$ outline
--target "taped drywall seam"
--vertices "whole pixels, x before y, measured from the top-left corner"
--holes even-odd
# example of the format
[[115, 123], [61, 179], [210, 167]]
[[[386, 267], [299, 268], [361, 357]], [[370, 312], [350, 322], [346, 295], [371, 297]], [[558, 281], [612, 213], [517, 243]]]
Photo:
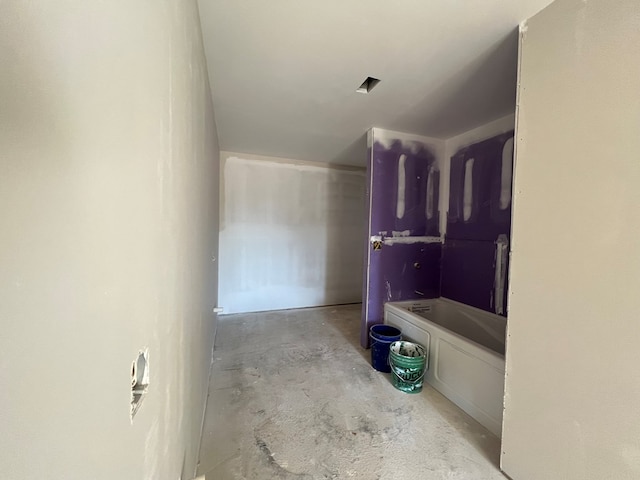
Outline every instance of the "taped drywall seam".
[[506, 282], [506, 272], [508, 249], [508, 237], [504, 234], [500, 234], [496, 242], [496, 260], [495, 273], [494, 288], [495, 314], [504, 315], [504, 301]]
[[402, 154], [399, 159], [398, 165], [397, 192], [397, 204], [396, 215], [398, 219], [403, 219], [405, 212], [406, 181], [405, 163], [406, 161], [406, 155]]

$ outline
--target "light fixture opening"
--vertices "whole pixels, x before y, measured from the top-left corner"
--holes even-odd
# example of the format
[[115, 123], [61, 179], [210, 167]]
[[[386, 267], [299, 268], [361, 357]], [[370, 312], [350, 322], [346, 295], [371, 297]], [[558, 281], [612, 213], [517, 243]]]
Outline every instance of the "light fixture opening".
[[356, 92], [360, 93], [367, 94], [377, 85], [380, 83], [380, 80], [372, 77], [367, 77], [365, 80], [356, 91]]

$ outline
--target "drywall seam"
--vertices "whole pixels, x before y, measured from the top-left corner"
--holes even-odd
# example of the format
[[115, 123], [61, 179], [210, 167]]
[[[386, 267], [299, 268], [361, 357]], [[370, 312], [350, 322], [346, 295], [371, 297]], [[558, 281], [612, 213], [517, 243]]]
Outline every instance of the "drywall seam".
[[386, 149], [390, 148], [393, 142], [399, 140], [408, 146], [412, 146], [414, 150], [422, 147], [426, 145], [435, 149], [434, 154], [437, 158], [439, 154], [443, 153], [442, 149], [445, 145], [445, 140], [443, 139], [402, 132], [384, 129], [377, 127], [372, 128], [374, 141], [383, 145]]
[[[220, 154], [220, 160], [218, 172], [219, 176], [219, 193], [218, 204], [219, 226], [219, 230], [218, 234], [225, 229], [226, 225], [225, 211], [224, 200], [226, 197], [226, 180], [225, 176], [226, 156], [223, 156], [222, 151]], [[219, 254], [218, 259], [219, 261]]]
[[[214, 331], [212, 347], [210, 351], [211, 353], [210, 357], [209, 370], [207, 377], [207, 390], [201, 424], [200, 431], [200, 438], [199, 443], [197, 449], [198, 449], [197, 460], [195, 466], [194, 465], [193, 478], [197, 477], [198, 470], [200, 463], [200, 459], [201, 457], [205, 424], [208, 409], [209, 401], [209, 395], [210, 397], [209, 389], [211, 385], [211, 380], [214, 362], [215, 360], [214, 354], [215, 344], [215, 340], [217, 329], [217, 327]], [[197, 478], [205, 478], [203, 476]]]
[[504, 116], [457, 135], [446, 140], [446, 155], [448, 159], [462, 148], [466, 147], [490, 138], [514, 130], [516, 116], [515, 112]]
[[405, 209], [406, 183], [406, 174], [405, 169], [406, 155], [402, 154], [399, 159], [398, 163], [397, 186], [397, 197], [396, 214], [396, 218], [401, 219], [404, 217]]
[[443, 243], [442, 237], [432, 236], [407, 236], [405, 237], [379, 237], [384, 239], [382, 241], [383, 245], [391, 246], [397, 244], [408, 244], [423, 243], [427, 244], [438, 243]]
[[[518, 46], [517, 79], [516, 102], [514, 122], [513, 155], [512, 178], [511, 204], [512, 212], [515, 212], [515, 205], [518, 200], [518, 195], [515, 188], [517, 184], [516, 179], [517, 175], [518, 149], [523, 137], [520, 128], [520, 109], [522, 64], [522, 44], [528, 28], [526, 19], [519, 25]], [[509, 236], [511, 243], [509, 247], [509, 261], [513, 247], [513, 222], [512, 220]], [[508, 316], [511, 293], [511, 289], [507, 289], [506, 315]], [[509, 321], [507, 321], [506, 332], [506, 338], [509, 339]], [[505, 366], [505, 378], [508, 372]], [[508, 341], [506, 344], [506, 350], [508, 350]], [[505, 350], [505, 355], [508, 353]]]
[[[369, 182], [367, 194], [368, 195], [367, 216], [367, 221], [366, 225], [365, 238], [368, 236], [371, 230], [372, 213], [372, 203], [373, 199], [372, 195], [373, 181], [373, 170], [374, 166], [373, 161], [373, 147], [375, 130], [372, 128], [367, 133], [368, 156], [367, 163], [367, 169], [369, 174], [368, 178]], [[363, 267], [366, 273], [366, 282], [363, 291], [364, 292], [362, 300], [364, 305], [364, 315], [363, 319], [369, 318], [369, 307], [368, 294], [370, 286], [370, 264], [371, 246], [368, 241], [365, 246], [365, 261]], [[366, 327], [366, 319], [364, 323]]]
[[[504, 143], [502, 151], [501, 169], [499, 207], [501, 210], [505, 210], [511, 205], [512, 197], [513, 164], [514, 146], [514, 138], [511, 137]], [[509, 154], [505, 156], [505, 152]]]
[[232, 151], [220, 151], [221, 160], [225, 161], [229, 158], [234, 157], [241, 158], [247, 160], [263, 161], [272, 163], [276, 163], [288, 165], [296, 165], [314, 167], [325, 169], [330, 169], [363, 172], [366, 167], [353, 166], [330, 163], [317, 162], [280, 157], [273, 157], [261, 155]]
[[[516, 103], [514, 121], [513, 168], [512, 169], [512, 195], [511, 204], [512, 212], [516, 212], [516, 204], [518, 200], [518, 195], [516, 190], [518, 170], [517, 166], [518, 160], [518, 147], [522, 139], [520, 128], [520, 108], [522, 64], [522, 44], [526, 34], [527, 28], [527, 20], [523, 20], [519, 25], [518, 46], [517, 75]], [[510, 326], [509, 315], [512, 290], [507, 284], [506, 298], [507, 297], [505, 314], [507, 318], [505, 334], [505, 397], [503, 403], [503, 419], [505, 416], [505, 409], [507, 397], [506, 387], [507, 379], [509, 372], [507, 359], [509, 358], [509, 348]], [[511, 241], [508, 256], [508, 261], [510, 262], [513, 249], [513, 222], [512, 220], [509, 235]], [[501, 452], [500, 459], [500, 468], [503, 470], [504, 452]], [[504, 422], [503, 422], [501, 434], [502, 439], [505, 435]]]
[[318, 172], [325, 172], [328, 170], [335, 170], [346, 175], [355, 175], [362, 176], [364, 172], [364, 169], [357, 167], [349, 167], [341, 168], [331, 167], [327, 164], [304, 162], [289, 163], [284, 161], [276, 160], [271, 160], [264, 158], [258, 159], [252, 158], [248, 158], [243, 154], [231, 154], [225, 159], [225, 163], [232, 161], [249, 165], [264, 166], [270, 165], [276, 167], [280, 166], [285, 167], [299, 171]]
[[426, 194], [427, 198], [425, 209], [425, 217], [430, 221], [433, 217], [434, 213], [434, 193], [435, 189], [434, 184], [434, 173], [436, 172], [440, 173], [436, 166], [432, 165], [429, 169], [428, 174]]
[[495, 313], [499, 315], [505, 314], [503, 304], [504, 306], [504, 297], [506, 289], [507, 262], [509, 243], [507, 235], [501, 233], [496, 242], [495, 276], [494, 283], [494, 303]]

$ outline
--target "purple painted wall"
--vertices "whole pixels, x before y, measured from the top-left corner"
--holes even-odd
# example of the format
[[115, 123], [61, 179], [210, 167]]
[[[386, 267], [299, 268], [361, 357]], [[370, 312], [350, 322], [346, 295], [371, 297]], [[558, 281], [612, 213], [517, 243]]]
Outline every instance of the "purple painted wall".
[[443, 249], [441, 287], [442, 296], [469, 305], [488, 311], [494, 312], [493, 296], [494, 289], [495, 247], [494, 242], [465, 240], [446, 240]]
[[[443, 249], [441, 288], [441, 296], [448, 298], [492, 312], [500, 311], [506, 312], [506, 292], [502, 300], [495, 298], [496, 276], [496, 241], [501, 234], [509, 238], [511, 223], [511, 195], [507, 205], [501, 204], [501, 194], [504, 188], [511, 188], [511, 175], [503, 176], [503, 150], [510, 148], [513, 131], [475, 144], [460, 150], [451, 158], [450, 193], [446, 240]], [[465, 177], [470, 171], [465, 167], [472, 158], [470, 209], [467, 204], [467, 218], [465, 218], [464, 191]], [[506, 173], [512, 172], [513, 162], [513, 152], [509, 149], [510, 155]], [[505, 277], [503, 281], [506, 289], [509, 279]], [[496, 301], [501, 303], [501, 309], [496, 309]], [[503, 184], [506, 179], [509, 185]]]
[[[508, 240], [510, 234], [511, 204], [511, 173], [513, 165], [512, 131], [463, 148], [451, 158], [450, 203], [445, 244], [425, 242], [424, 236], [439, 236], [438, 196], [440, 176], [434, 156], [426, 145], [406, 144], [398, 139], [387, 146], [375, 141], [370, 147], [367, 169], [367, 206], [369, 217], [365, 259], [361, 345], [367, 347], [369, 343], [368, 332], [371, 325], [383, 322], [384, 302], [430, 298], [442, 296], [492, 312], [506, 311], [506, 292], [501, 300], [496, 290], [496, 242], [501, 235]], [[384, 239], [395, 236], [401, 232], [406, 243], [385, 244]], [[404, 162], [404, 194], [399, 179], [399, 165]], [[376, 250], [370, 240], [373, 235], [383, 240], [381, 247]], [[465, 198], [465, 184], [471, 187]], [[404, 208], [398, 206], [399, 199], [404, 201]], [[506, 287], [507, 277], [499, 280]]]
[[383, 307], [385, 302], [429, 298], [436, 298], [440, 296], [440, 268], [442, 252], [442, 244], [435, 244], [416, 243], [407, 245], [401, 244], [390, 246], [383, 246], [381, 250], [372, 250], [370, 263], [372, 267], [370, 271], [368, 306], [370, 325], [381, 322], [384, 314]]
[[[369, 224], [366, 249], [364, 301], [361, 335], [361, 344], [366, 347], [369, 343], [368, 332], [371, 325], [383, 322], [383, 302], [438, 297], [440, 288], [441, 245], [406, 239], [412, 237], [439, 236], [439, 186], [440, 176], [435, 157], [426, 145], [406, 145], [399, 140], [392, 142], [388, 148], [376, 141], [371, 148], [367, 170], [367, 204], [369, 212]], [[375, 249], [370, 240], [371, 236], [393, 237], [393, 232], [403, 232], [405, 240], [413, 243], [382, 244], [381, 249]], [[404, 195], [399, 186], [399, 165], [404, 158]], [[402, 214], [397, 213], [399, 197], [405, 202]], [[428, 191], [428, 184], [432, 184], [432, 192]], [[428, 206], [428, 196], [432, 203]]]
[[[500, 197], [503, 186], [501, 180], [503, 150], [509, 139], [513, 138], [513, 131], [472, 145], [458, 151], [451, 159], [449, 211], [447, 217], [447, 237], [452, 239], [485, 240], [493, 241], [501, 234], [510, 235], [511, 217], [511, 201], [506, 208], [501, 208]], [[465, 219], [464, 212], [464, 190], [466, 166], [469, 161], [473, 161], [472, 176], [472, 201], [470, 218]], [[513, 166], [513, 156], [511, 152], [510, 162]], [[511, 176], [509, 176], [509, 189], [511, 186]]]
[[[434, 184], [436, 188], [434, 216], [428, 220], [426, 216], [427, 190], [428, 178], [432, 166], [436, 167], [436, 159], [426, 146], [409, 148], [399, 141], [395, 141], [388, 149], [378, 142], [374, 143], [372, 151], [372, 167], [369, 173], [373, 175], [370, 228], [371, 235], [376, 235], [382, 231], [387, 231], [390, 236], [392, 231], [401, 231], [410, 230], [410, 236], [439, 235], [439, 213], [438, 208], [439, 170], [435, 170], [430, 173], [434, 175]], [[402, 218], [397, 218], [396, 211], [398, 199], [398, 163], [403, 154], [405, 158], [405, 212]]]

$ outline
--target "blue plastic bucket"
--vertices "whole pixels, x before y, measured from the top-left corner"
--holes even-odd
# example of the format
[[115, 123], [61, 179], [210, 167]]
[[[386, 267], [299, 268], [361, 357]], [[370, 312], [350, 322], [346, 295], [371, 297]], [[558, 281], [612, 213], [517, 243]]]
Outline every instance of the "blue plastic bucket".
[[389, 348], [392, 343], [401, 340], [401, 332], [398, 328], [388, 325], [383, 324], [373, 325], [370, 329], [371, 349], [371, 363], [374, 369], [378, 371], [389, 373], [391, 370], [389, 363]]

